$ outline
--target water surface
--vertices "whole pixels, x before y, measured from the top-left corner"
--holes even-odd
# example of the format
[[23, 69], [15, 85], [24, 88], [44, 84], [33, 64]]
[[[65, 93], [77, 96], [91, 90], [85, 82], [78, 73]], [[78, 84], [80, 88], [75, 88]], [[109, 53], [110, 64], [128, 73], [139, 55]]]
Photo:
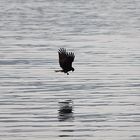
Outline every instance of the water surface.
[[[140, 4], [139, 0], [126, 0], [122, 1], [114, 0], [87, 0], [68, 0], [70, 1], [58, 0], [49, 1], [41, 0], [14, 0], [2, 0], [0, 3], [0, 90], [0, 140], [44, 140], [48, 139], [57, 140], [61, 139], [78, 140], [140, 140], [140, 47], [140, 20], [139, 16], [140, 10]], [[75, 52], [76, 57], [73, 66], [76, 70], [68, 75], [61, 73], [55, 73], [54, 70], [59, 69], [57, 50], [61, 47], [66, 48], [70, 51]], [[73, 100], [73, 113], [60, 118], [59, 110], [59, 106], [58, 102], [67, 100], [68, 99]]]

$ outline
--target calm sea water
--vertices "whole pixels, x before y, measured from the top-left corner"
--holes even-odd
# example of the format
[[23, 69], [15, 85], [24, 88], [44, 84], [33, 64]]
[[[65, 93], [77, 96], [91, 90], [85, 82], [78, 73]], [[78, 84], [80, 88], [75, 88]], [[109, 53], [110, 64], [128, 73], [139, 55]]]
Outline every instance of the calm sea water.
[[[140, 0], [125, 0], [121, 1], [117, 0], [53, 0], [1, 0], [0, 3], [0, 140], [64, 140], [62, 139], [73, 140], [140, 140], [140, 15]], [[68, 75], [61, 73], [55, 73], [54, 70], [59, 69], [57, 50], [61, 47], [66, 48], [70, 51], [75, 52], [76, 57], [73, 66], [76, 70]], [[73, 112], [71, 115], [60, 117], [59, 111], [59, 101], [64, 101], [69, 99], [73, 100]]]

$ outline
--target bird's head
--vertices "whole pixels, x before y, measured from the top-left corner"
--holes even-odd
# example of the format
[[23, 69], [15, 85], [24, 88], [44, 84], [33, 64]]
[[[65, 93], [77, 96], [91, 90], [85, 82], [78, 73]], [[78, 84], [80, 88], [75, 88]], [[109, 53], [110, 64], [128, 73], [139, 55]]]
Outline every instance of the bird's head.
[[71, 70], [74, 71], [75, 70], [72, 66]]

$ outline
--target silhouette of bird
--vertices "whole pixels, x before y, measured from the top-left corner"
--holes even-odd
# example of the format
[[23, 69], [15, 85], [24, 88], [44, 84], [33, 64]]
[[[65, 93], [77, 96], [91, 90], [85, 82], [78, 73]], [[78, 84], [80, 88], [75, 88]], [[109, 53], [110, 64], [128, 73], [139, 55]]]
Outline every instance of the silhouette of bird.
[[73, 52], [67, 52], [66, 49], [62, 48], [61, 47], [58, 51], [59, 58], [59, 62], [60, 66], [62, 69], [63, 70], [56, 70], [56, 72], [62, 72], [67, 73], [68, 76], [70, 74], [67, 72], [72, 71], [74, 71], [74, 68], [72, 67], [72, 63], [74, 60], [75, 56]]
[[63, 115], [63, 114], [72, 113], [73, 105], [73, 101], [71, 100], [65, 100], [67, 101], [63, 101], [59, 102], [60, 107], [59, 112], [59, 113]]

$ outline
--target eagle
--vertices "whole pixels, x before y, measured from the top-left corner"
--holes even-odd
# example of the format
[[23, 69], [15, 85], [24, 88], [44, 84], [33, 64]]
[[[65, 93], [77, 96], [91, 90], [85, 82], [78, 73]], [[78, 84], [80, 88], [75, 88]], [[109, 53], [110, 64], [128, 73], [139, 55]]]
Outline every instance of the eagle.
[[72, 67], [72, 63], [74, 60], [75, 56], [73, 52], [67, 52], [66, 49], [62, 48], [61, 47], [58, 51], [59, 60], [59, 64], [62, 69], [63, 70], [56, 70], [56, 72], [62, 72], [67, 73], [68, 76], [70, 74], [67, 72], [72, 71], [74, 71], [74, 68]]

